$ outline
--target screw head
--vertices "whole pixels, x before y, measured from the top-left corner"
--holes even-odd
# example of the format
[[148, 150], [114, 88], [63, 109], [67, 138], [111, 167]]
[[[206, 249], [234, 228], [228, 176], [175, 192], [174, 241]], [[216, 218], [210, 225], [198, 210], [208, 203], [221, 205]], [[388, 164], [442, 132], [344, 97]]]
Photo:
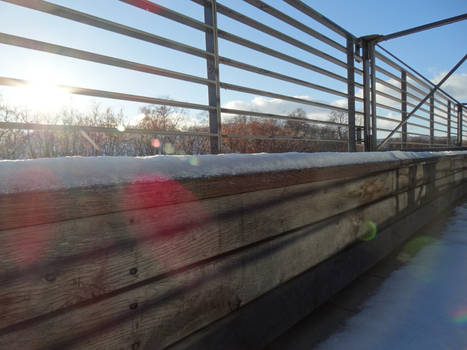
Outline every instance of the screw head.
[[56, 276], [55, 273], [46, 273], [44, 277], [45, 280], [49, 282], [54, 282], [56, 280]]

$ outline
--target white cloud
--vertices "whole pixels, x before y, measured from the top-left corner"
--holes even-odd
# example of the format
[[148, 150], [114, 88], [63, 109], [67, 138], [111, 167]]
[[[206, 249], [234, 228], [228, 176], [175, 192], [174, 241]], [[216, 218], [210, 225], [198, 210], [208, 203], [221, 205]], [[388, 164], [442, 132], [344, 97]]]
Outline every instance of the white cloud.
[[[224, 108], [251, 111], [281, 115], [288, 115], [293, 112], [298, 108], [300, 108], [305, 111], [307, 117], [311, 119], [323, 120], [328, 121], [330, 112], [331, 111], [308, 105], [299, 104], [289, 101], [285, 101], [280, 99], [260, 97], [254, 97], [251, 101], [235, 100], [225, 103], [222, 107]], [[301, 99], [312, 100], [311, 96], [293, 96]]]
[[[455, 98], [462, 102], [467, 100], [467, 73], [455, 73], [448, 78], [448, 80], [440, 87]], [[447, 72], [442, 72], [435, 76], [432, 80], [434, 83], [438, 83], [445, 75], [446, 77]]]

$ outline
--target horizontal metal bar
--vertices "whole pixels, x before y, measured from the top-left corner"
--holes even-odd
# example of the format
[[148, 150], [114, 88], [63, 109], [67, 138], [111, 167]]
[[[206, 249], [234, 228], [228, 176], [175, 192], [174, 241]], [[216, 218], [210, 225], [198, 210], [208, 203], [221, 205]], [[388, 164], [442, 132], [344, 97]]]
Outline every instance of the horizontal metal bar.
[[244, 0], [244, 1], [257, 8], [263, 11], [300, 30], [342, 52], [346, 53], [346, 47], [337, 42], [330, 38], [320, 33], [300, 22], [282, 12], [271, 6], [259, 0]]
[[206, 24], [191, 17], [182, 14], [172, 10], [148, 0], [118, 0], [130, 5], [141, 9], [182, 24], [205, 32], [208, 30], [213, 30], [212, 26]]
[[405, 123], [409, 126], [412, 126], [422, 128], [427, 130], [431, 129], [427, 126], [425, 126], [417, 123], [411, 122], [409, 122]]
[[377, 71], [381, 73], [386, 75], [386, 76], [390, 77], [395, 80], [399, 82], [401, 82], [401, 81], [400, 77], [377, 65], [375, 65]]
[[436, 85], [429, 93], [429, 94], [424, 97], [422, 101], [419, 102], [415, 108], [413, 108], [411, 112], [407, 115], [406, 119], [402, 120], [396, 128], [381, 142], [377, 148], [384, 146], [384, 145], [390, 138], [394, 132], [407, 122], [407, 121], [417, 110], [421, 106], [432, 96], [433, 96], [436, 91], [460, 66], [464, 63], [467, 58], [467, 54], [466, 53], [459, 61]]
[[222, 14], [237, 21], [285, 42], [289, 44], [299, 48], [312, 54], [344, 68], [346, 68], [346, 63], [305, 43], [294, 38], [268, 26], [253, 19], [245, 15], [227, 7], [217, 2], [217, 11]]
[[[402, 90], [398, 87], [379, 78], [376, 78], [376, 82], [395, 91], [401, 92]], [[407, 92], [407, 96], [413, 99], [420, 101], [421, 99], [419, 96], [415, 95], [408, 91]], [[410, 102], [407, 102], [407, 104], [411, 106], [415, 106], [416, 105]], [[429, 111], [425, 109], [421, 109], [427, 112], [429, 112]], [[408, 82], [407, 85], [410, 85]]]
[[394, 85], [382, 79], [377, 77], [376, 80], [376, 82], [384, 86], [394, 90], [395, 91], [401, 92], [402, 91], [401, 88]]
[[317, 66], [304, 61], [298, 59], [294, 57], [275, 50], [246, 39], [240, 37], [222, 30], [218, 30], [218, 37], [257, 51], [280, 59], [294, 64], [308, 69], [343, 82], [346, 82], [346, 78], [337, 74]]
[[46, 13], [78, 22], [130, 37], [155, 44], [203, 58], [212, 57], [213, 54], [195, 47], [187, 45], [153, 34], [130, 27], [81, 12], [65, 7], [41, 0], [36, 0], [32, 1], [28, 0], [0, 0], [10, 3]]
[[[424, 96], [429, 92], [429, 90], [430, 86], [419, 79], [395, 63], [391, 61], [384, 56], [379, 53], [376, 56], [384, 62], [389, 65], [398, 70], [403, 71], [401, 70], [406, 71], [406, 72], [410, 78], [411, 78], [420, 84], [424, 87], [428, 89], [428, 91], [426, 91], [422, 90], [413, 84], [409, 82], [407, 82], [407, 86], [412, 88], [413, 90], [418, 92]], [[447, 104], [445, 104], [440, 101], [438, 102], [446, 107], [447, 107]], [[411, 95], [410, 93], [411, 97], [418, 98], [420, 98], [419, 97], [412, 94]], [[380, 69], [384, 70], [386, 72], [391, 73], [387, 71], [380, 67]], [[445, 96], [442, 97], [446, 98]]]
[[[389, 99], [396, 100], [394, 101], [400, 102], [400, 100], [393, 96], [377, 90], [377, 93]], [[377, 82], [380, 83], [385, 86], [390, 85], [392, 85], [380, 79], [377, 79]], [[411, 98], [416, 99], [415, 95], [413, 95], [408, 92], [407, 95], [410, 95]], [[429, 113], [429, 110], [423, 108], [419, 108], [419, 109], [428, 113]], [[436, 106], [435, 105], [435, 109], [437, 109], [443, 112], [444, 112], [444, 110]], [[384, 69], [377, 66], [377, 70], [385, 71]], [[409, 105], [415, 106], [416, 105], [409, 102], [406, 103]], [[435, 115], [436, 115], [443, 118], [441, 115], [435, 113]], [[399, 90], [401, 89], [399, 89], [394, 86], [394, 88]], [[408, 82], [407, 85], [411, 85]], [[387, 73], [392, 74], [392, 73], [387, 72]], [[398, 77], [399, 81], [401, 80]], [[421, 100], [421, 98], [418, 99]]]
[[429, 123], [430, 119], [429, 118], [420, 116], [421, 115], [413, 114], [413, 118], [422, 119], [420, 120], [428, 121]]
[[377, 115], [376, 118], [389, 121], [393, 123], [398, 123], [401, 121], [393, 118], [384, 117], [380, 115]]
[[59, 55], [103, 64], [132, 70], [172, 78], [197, 83], [206, 85], [215, 83], [215, 82], [207, 79], [161, 68], [130, 61], [124, 60], [110, 56], [106, 56], [86, 51], [35, 40], [26, 38], [3, 33], [0, 33], [0, 43], [24, 48], [46, 52]]
[[222, 134], [223, 139], [224, 138], [249, 139], [269, 140], [282, 141], [294, 141], [317, 142], [330, 142], [347, 143], [349, 140], [341, 140], [335, 139], [331, 140], [327, 139], [319, 139], [305, 138], [286, 136], [282, 136], [276, 135], [278, 136], [256, 135], [226, 134]]
[[[407, 86], [409, 87], [419, 92], [419, 93], [423, 93], [425, 95], [430, 92], [428, 91], [424, 92], [421, 90], [420, 90], [410, 83], [408, 81]], [[417, 101], [421, 101], [422, 99], [422, 97], [415, 95], [409, 92], [408, 93], [409, 97]], [[434, 108], [444, 113], [447, 112], [441, 108], [437, 106], [434, 106]], [[425, 109], [419, 108], [422, 110], [428, 113], [429, 113], [429, 111]], [[428, 105], [428, 103], [424, 103], [427, 105]], [[447, 105], [446, 106], [447, 108]]]
[[445, 127], [448, 125], [445, 123], [439, 122], [435, 120], [434, 119], [434, 124], [440, 125]]
[[347, 124], [343, 123], [339, 123], [330, 121], [326, 121], [308, 118], [302, 118], [298, 117], [281, 115], [252, 111], [241, 110], [235, 109], [221, 108], [222, 113], [248, 116], [266, 118], [285, 120], [290, 120], [294, 121], [311, 123], [347, 127]]
[[448, 129], [444, 130], [433, 128], [434, 131], [438, 131], [444, 133], [448, 132], [447, 131], [447, 130]]
[[308, 87], [325, 92], [335, 95], [347, 98], [347, 94], [340, 91], [299, 79], [295, 78], [279, 73], [268, 70], [255, 66], [228, 58], [220, 56], [218, 61], [222, 64], [227, 65], [262, 75], [270, 77]]
[[[377, 44], [378, 47], [391, 57], [404, 66], [413, 72], [414, 74], [408, 71], [406, 71], [409, 76], [414, 80], [419, 82], [421, 84], [425, 84], [425, 86], [429, 88], [436, 85], [430, 80], [417, 71], [394, 55], [389, 51], [383, 47]], [[403, 67], [392, 61], [387, 58], [378, 52], [376, 50], [376, 56], [380, 59], [384, 61], [388, 64], [398, 66], [400, 70], [405, 70]], [[446, 97], [452, 101], [459, 103], [459, 101], [450, 95], [444, 90], [440, 88], [437, 89]]]
[[[57, 85], [57, 88], [61, 89], [69, 93], [73, 94], [96, 97], [130, 101], [161, 105], [165, 105], [186, 108], [200, 110], [209, 110], [213, 108], [205, 105], [203, 105], [190, 103], [173, 100], [149, 97], [145, 96], [120, 93], [101, 90], [90, 89], [86, 88], [62, 85]], [[0, 76], [0, 85], [16, 87], [21, 86], [27, 86], [31, 83], [25, 80], [18, 79]]]
[[[409, 132], [408, 130], [407, 134], [420, 136], [425, 137], [429, 137], [429, 135], [427, 134], [420, 134], [422, 133]], [[389, 131], [391, 131], [390, 129]]]
[[75, 125], [66, 125], [48, 124], [30, 123], [0, 122], [0, 129], [36, 130], [59, 131], [71, 132], [72, 131], [78, 131], [82, 130], [88, 132], [116, 134], [136, 134], [153, 135], [176, 136], [199, 136], [208, 137], [217, 135], [204, 132], [196, 132], [174, 131], [151, 129], [126, 128], [121, 131], [116, 128], [108, 127], [85, 126]]
[[[386, 120], [391, 122], [398, 123], [401, 121], [396, 119], [380, 116], [378, 114], [377, 119], [379, 119]], [[422, 128], [430, 130], [429, 129], [429, 127], [419, 124], [411, 122], [408, 122], [407, 125], [409, 126], [413, 126]]]
[[352, 34], [331, 20], [321, 14], [303, 2], [299, 0], [283, 0], [287, 3], [308, 16], [337, 33], [346, 38], [351, 38], [354, 42], [358, 42], [358, 38], [357, 38]]
[[329, 105], [324, 103], [316, 102], [300, 98], [293, 97], [281, 94], [266, 91], [262, 90], [245, 87], [228, 83], [221, 82], [220, 87], [225, 89], [237, 91], [252, 94], [270, 97], [284, 100], [298, 103], [303, 104], [311, 105], [317, 107], [325, 109], [329, 109], [344, 112], [348, 112], [345, 108]]
[[[446, 147], [446, 144], [438, 143], [429, 143], [429, 141], [428, 139], [426, 143], [420, 142], [407, 141], [406, 143], [408, 144], [419, 145], [434, 146]], [[400, 144], [403, 142], [395, 139], [391, 139], [385, 146], [387, 145], [394, 144]], [[427, 135], [422, 135], [425, 136]], [[408, 150], [410, 150], [409, 148]]]
[[[391, 129], [387, 129], [379, 127], [377, 127], [377, 131], [384, 131], [388, 132], [392, 131]], [[398, 131], [395, 133], [402, 133], [402, 131]]]
[[401, 103], [401, 99], [397, 97], [386, 93], [378, 90], [375, 90], [377, 95], [379, 95], [391, 100]]
[[437, 151], [450, 151], [463, 150], [467, 150], [467, 147], [460, 147], [462, 146], [455, 147], [451, 147], [446, 145], [448, 144], [442, 144], [445, 146], [441, 146], [432, 148], [412, 148], [400, 149], [403, 151], [422, 152], [420, 151], [432, 151], [430, 150]]
[[[407, 83], [408, 87], [409, 88], [410, 88], [414, 91], [424, 96], [429, 92], [429, 88], [426, 89], [428, 90], [423, 90], [418, 87], [410, 82]], [[422, 97], [415, 95], [413, 96], [417, 96], [420, 100], [424, 97]]]
[[[448, 103], [444, 103], [441, 99], [440, 101], [439, 97], [444, 97], [442, 98], [446, 99], [445, 97], [438, 94], [435, 94], [435, 98], [434, 99], [435, 103], [435, 108], [439, 108], [437, 109], [441, 110], [446, 113], [447, 109], [447, 104]], [[444, 109], [440, 107], [436, 106], [436, 104], [440, 105], [441, 106], [446, 108], [446, 109]]]
[[380, 42], [385, 41], [415, 33], [435, 28], [467, 19], [467, 13], [438, 21], [419, 26], [411, 28], [406, 30], [400, 31], [390, 34], [381, 36], [376, 39], [376, 42]]
[[[407, 142], [407, 144], [422, 145], [430, 146], [426, 148], [429, 149], [431, 149], [431, 146], [440, 146], [434, 148], [442, 148], [446, 147], [446, 144], [439, 143], [435, 143], [429, 144], [431, 143], [412, 142]], [[410, 149], [407, 150], [410, 151]]]
[[[363, 84], [362, 83], [354, 82], [354, 85], [359, 88], [363, 89]], [[364, 100], [362, 99], [361, 99], [362, 101]]]
[[378, 108], [382, 108], [384, 109], [393, 111], [397, 113], [401, 113], [401, 110], [398, 108], [397, 108], [390, 106], [377, 102], [376, 105]]

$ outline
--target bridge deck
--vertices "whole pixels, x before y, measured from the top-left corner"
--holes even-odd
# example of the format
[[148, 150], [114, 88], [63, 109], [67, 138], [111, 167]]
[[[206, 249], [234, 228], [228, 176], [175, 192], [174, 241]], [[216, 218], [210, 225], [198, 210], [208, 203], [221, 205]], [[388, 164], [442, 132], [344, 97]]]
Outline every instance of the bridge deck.
[[467, 349], [467, 197], [458, 207], [421, 230], [396, 251], [310, 316], [283, 335], [267, 348], [271, 350], [287, 348], [296, 350], [314, 348], [326, 350], [341, 349]]

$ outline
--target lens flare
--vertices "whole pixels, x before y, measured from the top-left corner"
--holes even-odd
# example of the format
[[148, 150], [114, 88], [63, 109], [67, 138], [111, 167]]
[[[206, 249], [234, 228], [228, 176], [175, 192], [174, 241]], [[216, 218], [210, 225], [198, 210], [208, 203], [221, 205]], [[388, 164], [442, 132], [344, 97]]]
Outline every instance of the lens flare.
[[197, 250], [205, 247], [196, 243], [205, 239], [207, 232], [216, 232], [215, 224], [209, 211], [197, 198], [192, 192], [179, 182], [164, 175], [147, 174], [139, 176], [125, 189], [121, 202], [133, 208], [140, 208], [139, 210], [125, 211], [128, 232], [132, 234], [144, 256], [149, 257], [158, 268], [164, 271], [179, 267], [197, 255]]
[[361, 233], [360, 239], [364, 241], [369, 241], [375, 238], [377, 233], [377, 225], [372, 221], [368, 221], [364, 222], [360, 229], [360, 233]]
[[154, 148], [158, 148], [162, 145], [161, 144], [160, 140], [156, 138], [157, 139], [153, 139], [151, 143]]
[[117, 126], [116, 129], [120, 132], [124, 132], [126, 129], [124, 125], [121, 124]]
[[60, 186], [60, 180], [48, 169], [35, 166], [24, 168], [11, 175], [15, 177], [15, 181], [21, 189], [21, 183], [38, 190], [18, 195], [11, 198], [3, 213], [6, 217], [16, 217], [24, 223], [26, 227], [13, 230], [10, 234], [6, 233], [0, 242], [3, 246], [8, 247], [7, 257], [3, 257], [4, 262], [9, 260], [23, 267], [30, 267], [40, 262], [47, 253], [55, 239], [57, 227], [56, 225], [41, 225], [39, 228], [37, 225], [49, 222], [53, 222], [60, 219], [54, 208], [54, 203], [57, 198], [54, 191], [47, 190]]
[[189, 164], [193, 166], [198, 166], [200, 165], [200, 161], [198, 157], [194, 156], [193, 156], [189, 158]]
[[459, 311], [454, 313], [453, 318], [453, 322], [456, 324], [463, 325], [467, 325], [467, 309], [463, 309], [465, 310]]

